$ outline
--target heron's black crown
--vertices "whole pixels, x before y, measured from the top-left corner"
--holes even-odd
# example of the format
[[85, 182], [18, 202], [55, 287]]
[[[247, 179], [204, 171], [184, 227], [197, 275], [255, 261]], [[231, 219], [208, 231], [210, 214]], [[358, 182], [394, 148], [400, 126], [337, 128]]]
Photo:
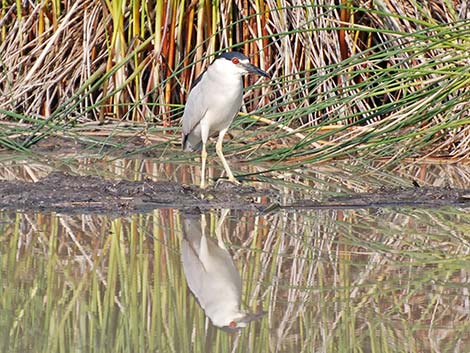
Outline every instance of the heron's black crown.
[[250, 60], [245, 55], [239, 52], [226, 52], [217, 56], [215, 60], [217, 60], [221, 58], [223, 58], [227, 60], [232, 60], [233, 58], [237, 58], [240, 60]]

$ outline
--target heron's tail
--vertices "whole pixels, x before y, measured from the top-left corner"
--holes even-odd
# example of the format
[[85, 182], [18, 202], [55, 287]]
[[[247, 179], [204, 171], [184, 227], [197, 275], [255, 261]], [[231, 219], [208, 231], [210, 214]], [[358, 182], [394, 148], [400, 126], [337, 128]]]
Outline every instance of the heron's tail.
[[183, 151], [187, 152], [191, 152], [198, 151], [202, 148], [202, 141], [194, 136], [190, 133], [188, 134], [183, 134], [182, 141], [182, 145]]

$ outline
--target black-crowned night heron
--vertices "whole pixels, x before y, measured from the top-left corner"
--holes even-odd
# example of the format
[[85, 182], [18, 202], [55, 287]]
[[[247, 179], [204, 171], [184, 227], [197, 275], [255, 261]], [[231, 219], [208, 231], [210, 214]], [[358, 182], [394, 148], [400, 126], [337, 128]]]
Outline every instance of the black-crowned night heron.
[[188, 286], [207, 316], [214, 325], [226, 331], [237, 331], [247, 326], [249, 322], [260, 319], [266, 312], [250, 313], [241, 308], [242, 283], [240, 275], [221, 237], [221, 224], [229, 211], [224, 211], [216, 228], [217, 242], [214, 238], [206, 236], [205, 231], [206, 227], [205, 215], [193, 214], [186, 213], [182, 214], [183, 222], [182, 261]]
[[230, 182], [239, 183], [233, 175], [222, 151], [222, 144], [224, 136], [232, 121], [239, 111], [242, 105], [243, 93], [243, 75], [252, 73], [266, 77], [270, 77], [267, 73], [250, 63], [246, 56], [238, 52], [227, 52], [218, 56], [207, 69], [195, 80], [191, 89], [185, 106], [183, 118], [183, 134], [182, 143], [184, 151], [196, 151], [201, 149], [201, 188], [205, 188], [205, 168], [207, 156], [206, 145], [209, 137], [218, 132], [218, 139], [216, 145], [216, 152], [222, 162]]

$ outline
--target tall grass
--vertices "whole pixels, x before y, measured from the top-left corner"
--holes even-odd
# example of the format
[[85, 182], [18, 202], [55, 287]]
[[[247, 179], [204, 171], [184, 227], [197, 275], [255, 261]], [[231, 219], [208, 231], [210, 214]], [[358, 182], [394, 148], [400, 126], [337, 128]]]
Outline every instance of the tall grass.
[[[184, 1], [149, 2], [114, 0], [102, 2], [80, 0], [71, 3], [45, 2], [30, 2], [26, 9], [21, 2], [10, 2], [2, 7], [0, 59], [3, 74], [0, 78], [0, 114], [15, 126], [3, 126], [0, 139], [3, 146], [19, 148], [29, 146], [47, 134], [67, 131], [74, 125], [85, 122], [125, 120], [142, 121], [164, 128], [177, 125], [190, 84], [218, 52], [227, 48], [244, 51], [254, 63], [269, 71], [274, 79], [247, 93], [245, 109], [264, 119], [240, 119], [243, 129], [255, 123], [267, 130], [267, 138], [247, 135], [248, 146], [233, 145], [235, 154], [264, 145], [275, 146], [270, 153], [250, 154], [251, 159], [290, 159], [301, 163], [345, 156], [359, 151], [371, 158], [426, 155], [466, 158], [469, 152], [468, 98], [469, 75], [467, 59], [469, 27], [465, 2], [454, 4], [434, 0], [408, 6], [406, 1], [342, 2], [336, 5], [319, 0], [307, 4], [298, 0], [282, 3], [270, 0], [252, 2]], [[279, 142], [292, 137], [285, 149]], [[34, 126], [33, 130], [26, 130], [23, 123]]]

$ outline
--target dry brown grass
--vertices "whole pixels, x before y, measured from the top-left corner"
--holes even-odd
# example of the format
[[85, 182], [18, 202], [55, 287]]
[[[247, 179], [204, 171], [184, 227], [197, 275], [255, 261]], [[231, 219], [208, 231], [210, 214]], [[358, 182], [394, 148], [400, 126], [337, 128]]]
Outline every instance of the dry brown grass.
[[[298, 129], [325, 123], [349, 126], [381, 123], [376, 128], [384, 133], [401, 125], [422, 129], [435, 126], [441, 127], [433, 134], [443, 134], [445, 143], [438, 143], [430, 153], [448, 153], [457, 148], [459, 156], [467, 156], [470, 151], [470, 131], [466, 125], [455, 123], [455, 117], [465, 119], [468, 115], [468, 71], [461, 69], [468, 65], [467, 51], [469, 47], [466, 21], [470, 16], [466, 1], [443, 2], [435, 0], [419, 3], [412, 1], [341, 1], [342, 6], [332, 6], [331, 1], [317, 0], [310, 6], [299, 0], [284, 1], [264, 0], [258, 2], [245, 0], [214, 2], [203, 0], [188, 3], [171, 0], [164, 2], [125, 2], [121, 9], [117, 1], [99, 2], [88, 0], [79, 0], [72, 2], [45, 2], [33, 1], [20, 11], [12, 1], [0, 11], [0, 62], [3, 73], [0, 77], [0, 108], [10, 120], [13, 112], [21, 115], [13, 120], [92, 121], [108, 119], [152, 121], [167, 127], [181, 114], [179, 103], [183, 103], [191, 83], [218, 51], [232, 47], [251, 56], [254, 63], [269, 71], [274, 78], [268, 87], [260, 87], [247, 94], [247, 110], [255, 110], [267, 105], [264, 112], [273, 120], [283, 120], [283, 125]], [[405, 120], [415, 114], [426, 116], [422, 122]], [[447, 128], [449, 116], [454, 117]]]

